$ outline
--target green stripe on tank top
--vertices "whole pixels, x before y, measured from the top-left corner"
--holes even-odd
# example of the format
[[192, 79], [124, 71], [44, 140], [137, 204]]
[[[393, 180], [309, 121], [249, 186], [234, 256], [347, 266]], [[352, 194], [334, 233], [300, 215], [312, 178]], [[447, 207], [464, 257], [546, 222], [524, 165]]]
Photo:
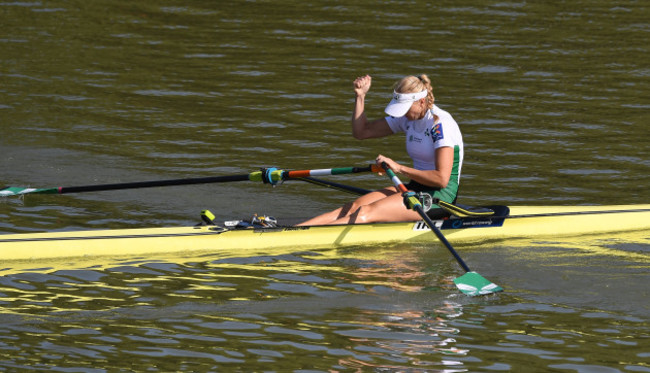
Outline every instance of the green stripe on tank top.
[[460, 156], [460, 148], [457, 144], [454, 148], [454, 158], [453, 165], [449, 181], [447, 187], [444, 188], [437, 191], [433, 194], [433, 197], [438, 198], [443, 201], [451, 203], [455, 200], [459, 187], [459, 178]]

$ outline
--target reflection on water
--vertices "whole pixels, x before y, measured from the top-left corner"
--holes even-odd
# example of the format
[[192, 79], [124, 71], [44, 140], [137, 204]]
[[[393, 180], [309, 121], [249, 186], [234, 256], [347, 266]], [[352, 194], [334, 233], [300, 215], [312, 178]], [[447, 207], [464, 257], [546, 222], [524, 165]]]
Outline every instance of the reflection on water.
[[[2, 336], [0, 347], [4, 367], [17, 369], [32, 366], [78, 369], [101, 366], [139, 371], [152, 366], [161, 371], [227, 369], [260, 370], [315, 370], [430, 371], [455, 372], [498, 369], [503, 370], [594, 369], [622, 364], [639, 367], [643, 357], [639, 348], [647, 319], [588, 307], [592, 295], [576, 293], [586, 285], [575, 283], [574, 307], [553, 302], [568, 291], [561, 289], [567, 278], [548, 279], [550, 266], [569, 266], [542, 253], [529, 259], [530, 267], [515, 269], [506, 259], [516, 248], [490, 247], [505, 268], [499, 272], [492, 266], [475, 263], [482, 271], [507, 288], [505, 294], [475, 299], [458, 294], [450, 279], [460, 274], [446, 252], [428, 247], [405, 246], [390, 248], [309, 251], [263, 256], [211, 255], [174, 261], [131, 260], [75, 269], [6, 274], [0, 278]], [[481, 253], [471, 249], [463, 255], [472, 263]], [[623, 285], [624, 281], [603, 274], [610, 286]], [[634, 275], [634, 267], [625, 271], [627, 278]], [[534, 281], [545, 281], [536, 290]], [[575, 266], [562, 271], [576, 272]], [[618, 348], [616, 356], [608, 352]]]
[[[11, 343], [3, 346], [7, 367], [26, 367], [32, 358], [40, 357], [59, 367], [84, 368], [87, 359], [106, 361], [114, 367], [141, 369], [155, 361], [159, 369], [184, 370], [194, 367], [240, 366], [254, 371], [266, 365], [296, 369], [301, 367], [410, 366], [409, 361], [396, 365], [395, 358], [432, 349], [447, 354], [462, 354], [445, 335], [454, 335], [458, 330], [447, 327], [445, 317], [455, 317], [459, 312], [441, 296], [434, 294], [441, 310], [426, 315], [419, 311], [393, 307], [392, 299], [397, 296], [407, 302], [416, 301], [422, 284], [438, 280], [418, 266], [416, 254], [401, 260], [371, 260], [353, 256], [348, 259], [333, 252], [303, 252], [274, 256], [230, 257], [185, 263], [157, 263], [137, 262], [114, 264], [81, 270], [60, 270], [49, 273], [23, 272], [1, 277], [0, 287], [3, 297], [3, 334], [25, 333], [20, 353], [13, 355]], [[381, 256], [381, 251], [370, 253]], [[182, 362], [191, 357], [193, 362]]]

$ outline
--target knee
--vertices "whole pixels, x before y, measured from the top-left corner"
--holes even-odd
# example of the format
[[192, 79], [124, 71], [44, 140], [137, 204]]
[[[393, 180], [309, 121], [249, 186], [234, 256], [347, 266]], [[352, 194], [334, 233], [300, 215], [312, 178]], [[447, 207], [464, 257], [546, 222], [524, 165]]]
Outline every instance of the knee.
[[351, 214], [355, 212], [360, 206], [355, 202], [348, 202], [340, 208], [339, 217], [339, 218], [350, 215]]
[[364, 205], [358, 207], [353, 214], [354, 216], [354, 222], [357, 223], [369, 223], [373, 222], [372, 215], [372, 206], [368, 205]]

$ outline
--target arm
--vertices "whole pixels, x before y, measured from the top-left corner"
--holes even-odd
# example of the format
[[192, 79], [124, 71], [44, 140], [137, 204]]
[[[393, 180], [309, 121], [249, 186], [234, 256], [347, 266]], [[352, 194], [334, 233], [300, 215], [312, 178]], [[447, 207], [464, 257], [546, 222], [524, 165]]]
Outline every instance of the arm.
[[403, 175], [421, 184], [438, 188], [445, 188], [448, 184], [453, 166], [454, 156], [454, 151], [452, 147], [441, 147], [436, 149], [436, 170], [417, 170], [413, 168], [401, 165], [389, 158], [379, 155], [377, 158], [377, 164], [381, 165], [381, 162], [386, 162], [395, 173]]
[[371, 85], [371, 77], [367, 74], [366, 76], [358, 78], [354, 81], [355, 99], [355, 105], [351, 122], [352, 124], [352, 131], [353, 137], [360, 140], [370, 138], [383, 137], [393, 134], [393, 132], [389, 126], [385, 118], [378, 119], [371, 122], [368, 120], [365, 114], [365, 97]]

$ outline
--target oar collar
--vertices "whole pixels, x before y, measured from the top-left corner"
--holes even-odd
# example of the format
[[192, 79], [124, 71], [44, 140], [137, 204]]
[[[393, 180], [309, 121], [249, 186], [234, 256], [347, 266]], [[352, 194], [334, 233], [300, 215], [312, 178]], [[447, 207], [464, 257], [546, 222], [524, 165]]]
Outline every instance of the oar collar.
[[282, 175], [284, 171], [278, 169], [274, 167], [269, 167], [271, 168], [263, 168], [261, 169], [262, 173], [262, 181], [266, 184], [270, 184], [274, 186], [283, 181], [283, 177]]

